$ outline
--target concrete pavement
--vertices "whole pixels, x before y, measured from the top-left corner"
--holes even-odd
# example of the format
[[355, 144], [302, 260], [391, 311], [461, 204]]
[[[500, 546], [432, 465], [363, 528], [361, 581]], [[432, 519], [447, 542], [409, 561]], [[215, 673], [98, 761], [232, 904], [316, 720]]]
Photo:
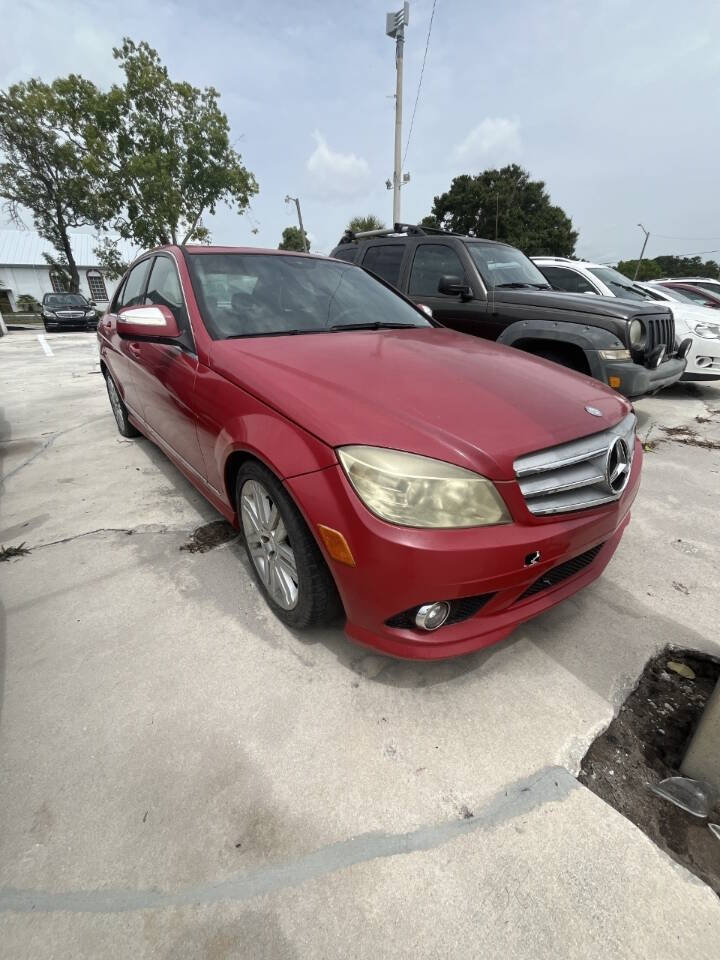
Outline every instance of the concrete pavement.
[[[278, 623], [260, 599], [236, 541], [201, 555], [179, 550], [194, 528], [218, 516], [150, 442], [119, 437], [105, 396], [93, 335], [24, 333], [0, 339], [1, 545], [26, 543], [32, 553], [0, 566], [6, 643], [0, 741], [0, 957], [259, 957], [715, 957], [720, 939], [720, 904], [710, 890], [658, 851], [637, 829], [573, 779], [587, 746], [610, 720], [649, 656], [668, 642], [718, 653], [716, 601], [720, 451], [695, 445], [695, 438], [720, 440], [720, 386], [681, 386], [637, 404], [642, 432], [661, 442], [646, 456], [643, 486], [622, 546], [599, 582], [488, 651], [442, 664], [396, 662], [350, 645], [339, 629], [297, 635]], [[660, 428], [684, 427], [690, 446]]]

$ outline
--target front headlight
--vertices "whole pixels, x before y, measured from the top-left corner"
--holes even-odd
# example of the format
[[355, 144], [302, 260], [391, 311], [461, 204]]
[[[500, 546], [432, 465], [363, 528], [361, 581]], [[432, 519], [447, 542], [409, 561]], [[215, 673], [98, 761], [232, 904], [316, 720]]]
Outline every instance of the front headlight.
[[86, 319], [92, 319], [96, 317], [97, 315], [95, 310], [91, 309], [86, 311], [85, 315]]
[[336, 450], [342, 466], [358, 497], [372, 512], [387, 521], [404, 526], [438, 528], [455, 528], [481, 526], [512, 522], [507, 508], [492, 482], [480, 475], [446, 462], [396, 450], [367, 446], [347, 446]]
[[52, 311], [46, 309], [42, 311], [42, 316], [49, 319], [54, 318], [56, 317], [55, 313]]
[[646, 339], [646, 330], [644, 325], [638, 318], [631, 321], [629, 329], [629, 336], [630, 344], [633, 349], [640, 349], [644, 346]]
[[720, 325], [711, 323], [702, 323], [695, 325], [694, 332], [700, 337], [708, 339], [720, 339]]

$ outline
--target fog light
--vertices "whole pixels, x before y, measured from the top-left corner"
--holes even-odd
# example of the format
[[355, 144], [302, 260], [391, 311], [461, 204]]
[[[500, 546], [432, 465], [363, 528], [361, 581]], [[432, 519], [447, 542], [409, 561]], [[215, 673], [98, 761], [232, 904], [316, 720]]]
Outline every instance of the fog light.
[[418, 627], [427, 631], [432, 631], [437, 629], [443, 625], [447, 619], [450, 613], [450, 607], [449, 603], [443, 601], [424, 605], [419, 608], [415, 617], [415, 622]]

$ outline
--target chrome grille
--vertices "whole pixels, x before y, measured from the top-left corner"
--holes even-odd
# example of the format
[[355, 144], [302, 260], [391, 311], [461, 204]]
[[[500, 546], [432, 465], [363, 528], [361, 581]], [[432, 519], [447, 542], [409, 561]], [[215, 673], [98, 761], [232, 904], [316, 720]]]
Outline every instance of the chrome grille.
[[609, 466], [613, 447], [618, 437], [624, 441], [628, 457], [627, 478], [631, 473], [634, 448], [636, 417], [631, 413], [613, 427], [603, 432], [520, 457], [514, 461], [515, 473], [530, 513], [539, 516], [586, 509], [619, 499], [626, 484], [617, 493], [613, 488]]

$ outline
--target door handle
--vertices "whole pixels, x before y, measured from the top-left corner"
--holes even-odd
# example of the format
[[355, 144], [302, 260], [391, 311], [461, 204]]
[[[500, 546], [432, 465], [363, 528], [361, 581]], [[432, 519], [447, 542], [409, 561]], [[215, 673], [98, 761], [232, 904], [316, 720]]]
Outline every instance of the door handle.
[[136, 357], [140, 355], [141, 349], [140, 344], [132, 342], [128, 344], [129, 351]]

